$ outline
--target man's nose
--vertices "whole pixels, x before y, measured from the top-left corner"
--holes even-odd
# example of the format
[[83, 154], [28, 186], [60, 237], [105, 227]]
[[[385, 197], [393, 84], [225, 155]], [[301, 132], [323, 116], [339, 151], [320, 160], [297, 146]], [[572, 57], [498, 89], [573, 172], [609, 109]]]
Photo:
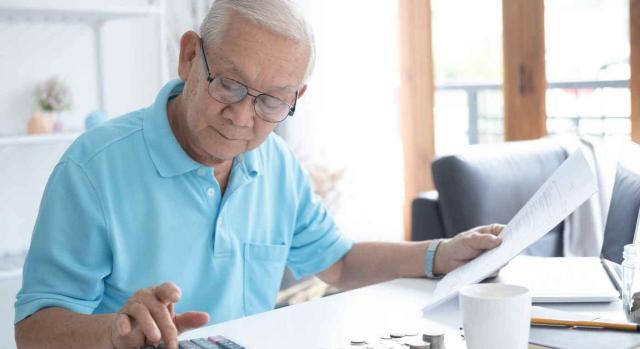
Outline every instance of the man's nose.
[[229, 105], [228, 112], [223, 114], [224, 117], [229, 120], [235, 125], [241, 127], [253, 127], [254, 122], [255, 118], [255, 112], [253, 104], [255, 98], [248, 94], [244, 99], [239, 102]]

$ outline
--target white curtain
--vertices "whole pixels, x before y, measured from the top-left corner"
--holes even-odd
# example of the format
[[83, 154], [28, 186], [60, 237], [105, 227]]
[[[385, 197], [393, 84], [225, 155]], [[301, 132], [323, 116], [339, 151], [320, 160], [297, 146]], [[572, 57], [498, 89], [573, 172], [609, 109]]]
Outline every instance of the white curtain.
[[344, 169], [344, 176], [340, 184], [340, 204], [332, 210], [339, 225], [346, 234], [357, 240], [396, 240], [402, 238], [402, 210], [404, 186], [402, 147], [400, 135], [399, 96], [399, 51], [398, 44], [397, 1], [383, 1], [297, 0], [314, 28], [317, 50], [316, 68], [308, 83], [308, 93], [301, 99], [295, 116], [284, 123], [280, 131], [302, 160], [334, 170]]

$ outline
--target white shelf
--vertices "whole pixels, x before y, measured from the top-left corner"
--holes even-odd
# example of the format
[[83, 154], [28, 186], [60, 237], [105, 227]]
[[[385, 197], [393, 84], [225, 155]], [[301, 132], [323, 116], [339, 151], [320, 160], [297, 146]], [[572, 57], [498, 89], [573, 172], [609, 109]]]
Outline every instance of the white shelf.
[[44, 21], [59, 21], [66, 22], [73, 21], [93, 23], [116, 19], [121, 19], [135, 17], [141, 17], [153, 15], [161, 15], [163, 12], [161, 8], [155, 5], [143, 6], [112, 6], [106, 5], [98, 7], [74, 7], [52, 6], [41, 6], [16, 3], [0, 4], [0, 19], [13, 20], [33, 21], [37, 20]]
[[0, 255], [0, 280], [7, 278], [20, 276], [22, 273], [22, 269], [26, 256], [26, 250], [22, 253]]
[[42, 143], [64, 141], [71, 141], [76, 139], [83, 132], [63, 132], [59, 133], [45, 134], [28, 135], [8, 136], [0, 137], [0, 145], [9, 144]]
[[108, 4], [91, 6], [83, 5], [76, 6], [27, 4], [21, 3], [17, 0], [11, 0], [0, 3], [0, 21], [19, 22], [37, 22], [84, 23], [91, 27], [94, 35], [94, 46], [96, 66], [96, 84], [98, 104], [96, 109], [105, 111], [105, 92], [106, 88], [104, 66], [102, 30], [104, 23], [110, 20], [143, 17], [152, 17], [154, 24], [157, 28], [158, 37], [159, 61], [161, 85], [168, 81], [167, 50], [165, 16], [165, 0], [148, 0], [148, 5], [117, 6]]

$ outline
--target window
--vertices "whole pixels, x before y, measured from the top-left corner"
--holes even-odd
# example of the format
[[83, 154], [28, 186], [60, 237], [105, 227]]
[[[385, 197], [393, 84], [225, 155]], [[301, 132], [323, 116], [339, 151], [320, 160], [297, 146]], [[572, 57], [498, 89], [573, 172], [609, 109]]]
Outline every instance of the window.
[[435, 84], [436, 84], [434, 117], [435, 128], [436, 150], [438, 154], [453, 152], [467, 144], [500, 142], [503, 138], [502, 53], [502, 21], [501, 0], [483, 0], [479, 1], [465, 0], [432, 0], [432, 23]]
[[628, 84], [630, 74], [629, 63], [629, 0], [554, 0], [545, 2], [546, 73], [548, 83], [546, 103], [547, 117], [547, 129], [549, 134], [573, 134], [596, 137], [608, 142], [630, 140], [630, 95]]

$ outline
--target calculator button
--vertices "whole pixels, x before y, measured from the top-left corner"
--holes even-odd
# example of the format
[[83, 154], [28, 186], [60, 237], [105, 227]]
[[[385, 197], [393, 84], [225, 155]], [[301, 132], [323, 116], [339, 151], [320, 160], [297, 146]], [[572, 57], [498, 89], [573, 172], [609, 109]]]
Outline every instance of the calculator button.
[[194, 343], [190, 341], [186, 340], [179, 342], [179, 349], [201, 349], [201, 347]]
[[212, 336], [214, 337], [209, 337], [209, 340], [215, 343], [225, 349], [245, 349], [244, 347], [224, 337], [220, 336]]
[[203, 338], [197, 338], [199, 339], [195, 339], [191, 340], [191, 342], [198, 345], [199, 347], [198, 349], [202, 348], [205, 349], [225, 349], [224, 347], [220, 346], [217, 344], [207, 340]]

